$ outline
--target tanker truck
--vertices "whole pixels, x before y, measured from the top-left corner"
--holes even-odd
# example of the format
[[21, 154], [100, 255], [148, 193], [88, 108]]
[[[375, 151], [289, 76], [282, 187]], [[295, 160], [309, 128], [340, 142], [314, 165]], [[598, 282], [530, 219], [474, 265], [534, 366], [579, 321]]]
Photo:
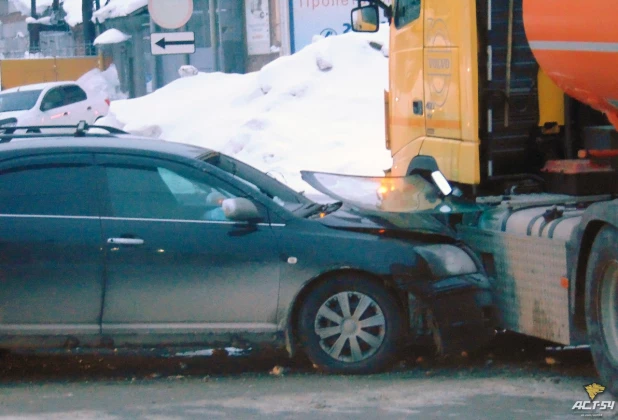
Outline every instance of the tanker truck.
[[618, 15], [605, 0], [395, 0], [392, 6], [377, 0], [362, 1], [352, 11], [352, 29], [368, 33], [379, 29], [379, 8], [388, 19], [390, 28], [389, 65], [389, 90], [385, 94], [386, 145], [393, 157], [392, 167], [385, 171], [387, 178], [425, 172], [442, 172], [460, 194], [484, 205], [483, 210], [456, 222], [460, 238], [475, 250], [491, 277], [501, 328], [564, 345], [589, 345], [600, 378], [599, 383], [618, 396], [618, 154], [618, 30]]

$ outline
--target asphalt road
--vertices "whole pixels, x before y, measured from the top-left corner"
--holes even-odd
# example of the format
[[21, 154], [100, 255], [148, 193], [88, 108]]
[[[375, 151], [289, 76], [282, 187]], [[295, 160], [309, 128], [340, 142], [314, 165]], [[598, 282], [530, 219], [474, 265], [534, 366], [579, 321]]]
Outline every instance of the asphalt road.
[[[576, 400], [589, 400], [583, 386], [598, 381], [588, 350], [548, 351], [536, 344], [507, 341], [482, 353], [447, 359], [408, 357], [390, 373], [365, 376], [335, 376], [316, 373], [306, 362], [289, 360], [278, 355], [252, 354], [248, 356], [232, 357], [216, 354], [212, 357], [162, 357], [109, 354], [88, 355], [76, 352], [51, 356], [25, 355], [7, 355], [0, 361], [0, 419], [216, 419], [221, 418], [246, 419], [373, 419], [442, 418], [481, 419], [560, 419], [602, 414], [604, 418], [618, 418], [618, 407], [611, 411], [577, 412], [571, 410]], [[610, 394], [600, 394], [596, 400], [609, 401], [614, 399]]]

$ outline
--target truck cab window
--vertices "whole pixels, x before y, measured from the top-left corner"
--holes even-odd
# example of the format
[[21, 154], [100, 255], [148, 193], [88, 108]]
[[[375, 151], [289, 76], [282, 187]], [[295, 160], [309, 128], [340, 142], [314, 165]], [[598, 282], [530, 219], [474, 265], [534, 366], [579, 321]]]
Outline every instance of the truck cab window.
[[400, 28], [414, 21], [420, 17], [421, 7], [421, 0], [397, 0], [395, 3], [395, 14], [394, 19], [396, 28]]

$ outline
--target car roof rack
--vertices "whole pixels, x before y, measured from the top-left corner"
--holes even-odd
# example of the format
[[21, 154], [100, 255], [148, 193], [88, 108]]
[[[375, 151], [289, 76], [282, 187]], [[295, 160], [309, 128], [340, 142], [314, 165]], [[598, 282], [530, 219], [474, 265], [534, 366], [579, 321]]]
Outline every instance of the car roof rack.
[[[122, 130], [110, 126], [90, 125], [84, 121], [80, 121], [77, 125], [35, 126], [4, 126], [0, 125], [0, 143], [7, 143], [15, 139], [42, 138], [52, 138], [69, 134], [74, 129], [72, 136], [76, 137], [98, 136], [98, 133], [87, 133], [91, 129], [100, 129], [105, 131], [109, 134], [113, 135], [130, 134]], [[52, 132], [42, 133], [41, 130], [65, 130], [69, 132], [62, 132], [58, 133]]]

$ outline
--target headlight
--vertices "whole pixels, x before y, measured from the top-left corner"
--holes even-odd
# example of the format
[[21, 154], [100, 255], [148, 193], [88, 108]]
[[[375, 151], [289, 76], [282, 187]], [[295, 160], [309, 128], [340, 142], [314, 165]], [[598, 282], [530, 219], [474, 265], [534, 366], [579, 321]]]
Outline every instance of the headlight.
[[1, 128], [10, 128], [17, 127], [17, 122], [15, 121], [16, 122], [11, 122], [2, 124], [0, 127]]

